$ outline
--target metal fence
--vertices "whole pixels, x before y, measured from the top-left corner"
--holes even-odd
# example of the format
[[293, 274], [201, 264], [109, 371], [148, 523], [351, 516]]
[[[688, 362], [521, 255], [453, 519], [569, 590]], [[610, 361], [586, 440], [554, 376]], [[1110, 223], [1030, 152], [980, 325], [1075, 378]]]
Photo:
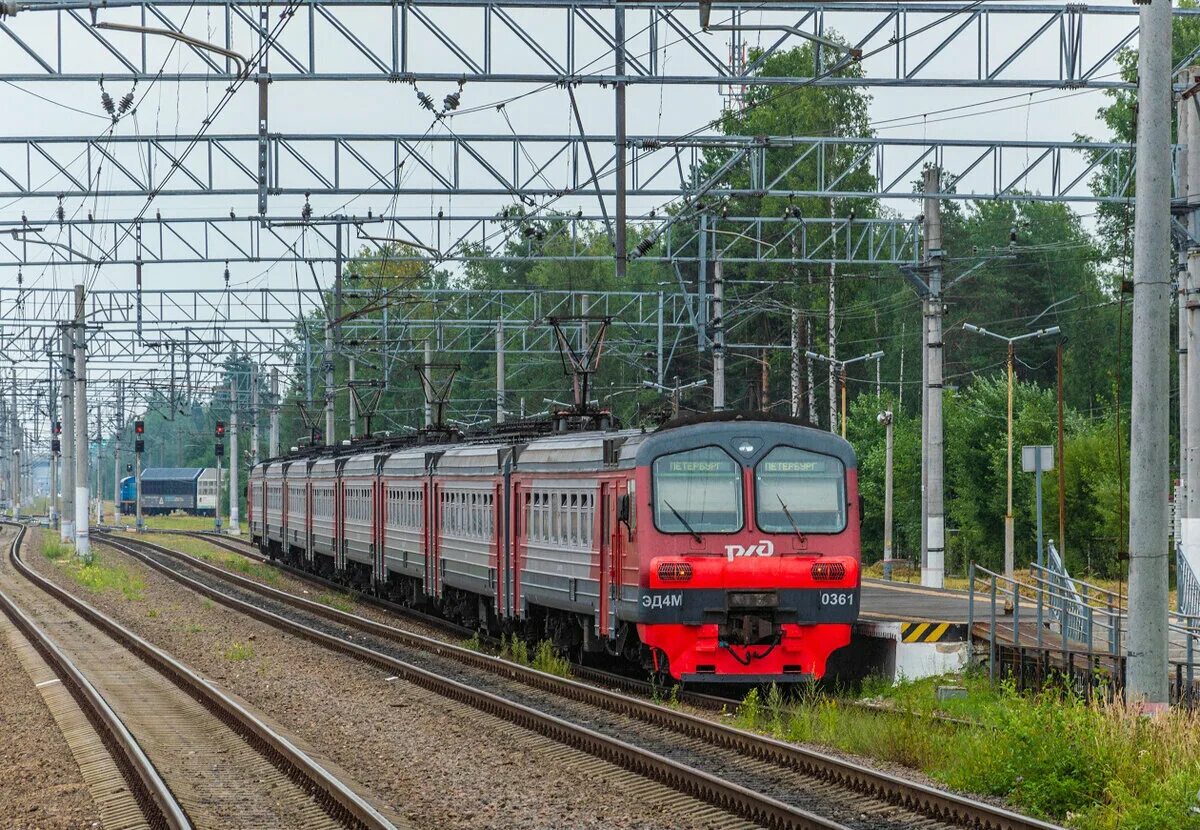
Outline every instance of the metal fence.
[[[973, 563], [969, 569], [968, 602], [968, 627], [974, 634], [983, 626], [988, 648], [989, 675], [994, 681], [1004, 674], [1015, 678], [1021, 687], [1042, 682], [1055, 675], [1067, 678], [1076, 688], [1090, 694], [1100, 687], [1115, 695], [1124, 687], [1125, 656], [1123, 647], [1128, 626], [1125, 596], [1070, 575], [1051, 541], [1046, 566], [1031, 565], [1028, 574], [1013, 579]], [[1168, 613], [1168, 669], [1173, 700], [1194, 706], [1200, 697], [1196, 682], [1200, 669], [1200, 613]], [[1187, 589], [1200, 591], [1200, 584]]]

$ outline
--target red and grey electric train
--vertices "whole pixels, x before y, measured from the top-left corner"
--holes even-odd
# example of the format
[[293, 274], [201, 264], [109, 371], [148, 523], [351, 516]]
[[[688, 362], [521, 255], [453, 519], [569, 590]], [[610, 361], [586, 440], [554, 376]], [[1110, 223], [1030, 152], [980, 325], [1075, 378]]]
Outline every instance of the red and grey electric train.
[[274, 459], [255, 465], [248, 480], [248, 510], [252, 539], [269, 555], [414, 605], [431, 605], [452, 619], [552, 641], [573, 653], [609, 653], [686, 682], [786, 682], [821, 678], [831, 652], [847, 644], [858, 612], [860, 575], [860, 517], [855, 455], [846, 440], [797, 422], [722, 414], [645, 430], [586, 431], [520, 439], [495, 436], [452, 443], [333, 448]]

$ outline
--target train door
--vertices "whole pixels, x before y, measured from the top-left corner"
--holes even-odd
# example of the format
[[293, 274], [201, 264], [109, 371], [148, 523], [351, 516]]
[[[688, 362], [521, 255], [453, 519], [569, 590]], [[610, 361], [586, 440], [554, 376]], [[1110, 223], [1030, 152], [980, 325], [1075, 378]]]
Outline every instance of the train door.
[[497, 619], [503, 619], [505, 615], [506, 597], [505, 562], [505, 523], [503, 519], [505, 506], [504, 495], [507, 480], [503, 478], [494, 485], [491, 512], [493, 529], [492, 534], [493, 555], [490, 557], [493, 563], [495, 599], [495, 608]]
[[304, 555], [304, 560], [305, 564], [311, 567], [313, 560], [313, 544], [314, 540], [313, 521], [313, 486], [311, 476], [306, 478], [305, 491], [306, 504], [304, 538], [305, 538]]
[[431, 476], [427, 476], [425, 483], [425, 517], [423, 538], [425, 545], [424, 566], [425, 564], [424, 585], [425, 594], [432, 599], [437, 598], [436, 578], [438, 551], [438, 524], [439, 512], [437, 508], [437, 503], [440, 496], [440, 488]]
[[510, 538], [510, 558], [509, 569], [510, 591], [509, 591], [511, 615], [516, 618], [524, 618], [521, 596], [521, 577], [524, 560], [522, 553], [528, 529], [525, 523], [524, 502], [527, 496], [526, 487], [515, 481], [511, 488], [511, 497], [509, 519], [511, 529]]
[[601, 482], [600, 486], [598, 506], [598, 540], [600, 586], [598, 627], [609, 636], [613, 635], [615, 604], [615, 575], [613, 567], [612, 528], [611, 506], [613, 501], [611, 482]]
[[374, 572], [374, 579], [377, 585], [381, 585], [385, 578], [384, 559], [384, 512], [386, 508], [386, 490], [381, 478], [377, 476], [372, 481], [372, 536], [371, 549]]

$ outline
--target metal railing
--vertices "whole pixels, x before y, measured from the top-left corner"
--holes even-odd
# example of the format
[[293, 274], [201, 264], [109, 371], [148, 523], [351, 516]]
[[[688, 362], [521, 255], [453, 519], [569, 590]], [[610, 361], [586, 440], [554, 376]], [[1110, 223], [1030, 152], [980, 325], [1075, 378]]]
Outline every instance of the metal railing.
[[[1124, 595], [1071, 576], [1051, 543], [1046, 567], [1031, 565], [1027, 577], [1016, 579], [999, 574], [975, 563], [970, 564], [968, 592], [968, 629], [974, 632], [976, 624], [987, 625], [989, 675], [994, 681], [1005, 667], [1024, 681], [1031, 665], [1041, 679], [1052, 670], [1076, 681], [1086, 681], [1085, 689], [1103, 683], [1112, 691], [1123, 688], [1125, 657], [1122, 649], [1129, 620]], [[1200, 613], [1169, 612], [1167, 621], [1169, 643], [1168, 668], [1174, 700], [1192, 705], [1200, 702], [1200, 690], [1196, 686], [1200, 669]], [[1011, 625], [1011, 642], [1004, 642], [997, 632]], [[978, 606], [982, 596], [985, 607]], [[1022, 620], [1026, 628], [1022, 637]]]
[[1182, 543], [1176, 543], [1176, 554], [1177, 599], [1176, 606], [1178, 614], [1190, 616], [1200, 615], [1200, 581], [1183, 552]]

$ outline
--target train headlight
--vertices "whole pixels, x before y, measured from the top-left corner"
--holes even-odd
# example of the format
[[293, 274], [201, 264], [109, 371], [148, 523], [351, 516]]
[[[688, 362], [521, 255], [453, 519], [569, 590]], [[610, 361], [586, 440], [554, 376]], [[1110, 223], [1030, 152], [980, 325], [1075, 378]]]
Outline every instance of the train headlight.
[[693, 571], [691, 564], [684, 562], [664, 562], [659, 564], [657, 569], [658, 579], [663, 582], [686, 582], [691, 580]]
[[845, 578], [846, 569], [844, 564], [840, 562], [816, 562], [811, 566], [810, 575], [814, 581], [839, 581]]

